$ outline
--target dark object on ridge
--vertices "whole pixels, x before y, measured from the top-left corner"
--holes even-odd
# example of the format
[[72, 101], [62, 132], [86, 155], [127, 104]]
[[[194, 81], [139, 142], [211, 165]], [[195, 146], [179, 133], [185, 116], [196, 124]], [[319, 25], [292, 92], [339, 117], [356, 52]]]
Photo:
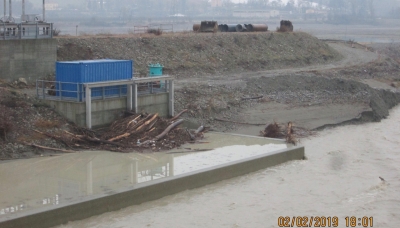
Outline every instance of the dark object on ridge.
[[278, 32], [293, 32], [293, 25], [291, 21], [287, 20], [281, 20], [280, 25], [279, 29], [278, 27]]

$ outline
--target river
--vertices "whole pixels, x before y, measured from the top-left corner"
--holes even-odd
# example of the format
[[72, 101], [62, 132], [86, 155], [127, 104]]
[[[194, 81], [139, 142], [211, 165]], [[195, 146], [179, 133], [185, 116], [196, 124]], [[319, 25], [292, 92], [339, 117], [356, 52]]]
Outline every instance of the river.
[[64, 228], [75, 227], [112, 228], [135, 227], [247, 227], [278, 227], [278, 218], [282, 216], [305, 216], [309, 218], [313, 216], [338, 217], [338, 227], [350, 227], [351, 224], [346, 225], [346, 217], [372, 217], [373, 227], [400, 227], [400, 107], [392, 109], [390, 117], [379, 123], [370, 123], [362, 125], [343, 126], [322, 131], [319, 135], [309, 139], [303, 139], [300, 143], [306, 147], [307, 160], [290, 162], [285, 164], [197, 189], [184, 192], [151, 202], [60, 226]]

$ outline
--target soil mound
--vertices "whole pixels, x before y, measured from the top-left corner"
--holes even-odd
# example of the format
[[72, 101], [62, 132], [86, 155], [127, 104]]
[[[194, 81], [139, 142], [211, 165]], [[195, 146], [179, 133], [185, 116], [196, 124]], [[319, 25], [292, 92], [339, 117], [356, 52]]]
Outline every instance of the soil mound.
[[314, 64], [321, 64], [340, 59], [341, 55], [325, 43], [310, 35], [302, 32], [286, 33], [268, 32], [264, 33], [230, 33], [210, 34], [178, 33], [155, 36], [151, 34], [99, 37], [101, 36], [81, 37], [68, 37], [58, 38], [58, 60], [63, 61], [110, 58], [115, 59], [134, 59], [135, 74], [147, 75], [147, 64], [158, 63], [165, 65], [164, 73], [173, 75], [179, 78], [185, 78], [202, 75], [217, 74], [222, 74], [296, 67]]

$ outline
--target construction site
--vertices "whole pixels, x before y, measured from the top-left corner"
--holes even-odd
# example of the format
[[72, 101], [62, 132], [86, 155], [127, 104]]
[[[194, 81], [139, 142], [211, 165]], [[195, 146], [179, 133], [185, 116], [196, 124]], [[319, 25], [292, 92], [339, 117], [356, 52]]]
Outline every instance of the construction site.
[[[28, 224], [32, 227], [51, 227], [155, 200], [190, 189], [197, 188], [273, 167], [300, 166], [307, 162], [309, 155], [317, 157], [321, 148], [311, 143], [340, 127], [352, 127], [381, 122], [391, 118], [391, 109], [400, 103], [400, 45], [396, 43], [358, 42], [354, 40], [320, 39], [324, 34], [311, 34], [298, 30], [294, 21], [276, 19], [277, 26], [244, 19], [233, 21], [202, 20], [193, 23], [190, 31], [174, 32], [174, 25], [163, 24], [155, 27], [138, 25], [125, 34], [84, 34], [75, 36], [55, 34], [53, 23], [47, 22], [44, 0], [42, 16], [25, 14], [23, 0], [21, 21], [17, 23], [13, 17], [12, 0], [4, 1], [4, 13], [0, 26], [0, 175], [21, 165], [31, 171], [6, 173], [0, 196], [0, 226], [9, 227], [24, 226]], [[396, 26], [379, 34], [391, 40], [398, 31]], [[359, 30], [357, 36], [368, 36], [368, 31]], [[305, 145], [313, 145], [309, 154]], [[336, 163], [334, 159], [332, 168], [336, 173]], [[24, 194], [13, 194], [21, 189]], [[14, 179], [19, 183], [12, 188]], [[339, 152], [331, 150], [328, 155]]]

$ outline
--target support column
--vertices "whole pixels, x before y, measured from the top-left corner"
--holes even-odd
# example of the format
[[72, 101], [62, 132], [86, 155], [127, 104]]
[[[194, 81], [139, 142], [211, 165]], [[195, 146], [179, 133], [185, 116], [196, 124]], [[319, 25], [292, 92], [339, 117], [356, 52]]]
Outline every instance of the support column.
[[133, 85], [131, 84], [129, 85], [127, 85], [127, 107], [128, 111], [131, 111], [133, 106], [132, 101], [133, 103]]
[[172, 117], [174, 116], [174, 82], [175, 81], [171, 80], [169, 82], [169, 116]]
[[138, 113], [138, 96], [137, 91], [138, 93], [137, 85], [135, 82], [133, 85], [133, 104], [134, 112], [137, 113]]
[[86, 125], [88, 129], [90, 129], [92, 128], [91, 117], [91, 90], [86, 84], [86, 95], [85, 99], [86, 103]]

